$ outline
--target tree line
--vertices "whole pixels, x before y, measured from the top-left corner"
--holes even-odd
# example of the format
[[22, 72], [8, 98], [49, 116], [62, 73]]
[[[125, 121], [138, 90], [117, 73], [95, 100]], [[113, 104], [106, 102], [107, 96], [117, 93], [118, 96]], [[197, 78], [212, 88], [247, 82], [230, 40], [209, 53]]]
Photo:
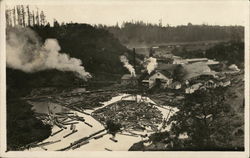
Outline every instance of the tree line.
[[43, 11], [39, 11], [38, 7], [35, 11], [31, 9], [30, 9], [29, 5], [17, 5], [10, 8], [7, 8], [5, 13], [6, 15], [6, 26], [9, 27], [13, 27], [18, 25], [21, 26], [25, 27], [26, 26], [33, 26], [37, 25], [39, 26], [43, 26], [47, 24], [46, 17]]
[[127, 45], [132, 44], [156, 44], [170, 42], [184, 42], [195, 41], [218, 40], [223, 40], [240, 39], [244, 39], [244, 26], [227, 26], [209, 25], [205, 24], [201, 25], [194, 25], [190, 23], [186, 25], [172, 26], [168, 25], [164, 26], [160, 23], [159, 25], [155, 24], [145, 23], [141, 21], [133, 21], [131, 22], [124, 22], [120, 27], [118, 24], [114, 26], [96, 25], [95, 27], [107, 29], [107, 30], [115, 35], [122, 43]]
[[243, 68], [244, 66], [244, 42], [235, 40], [231, 40], [233, 41], [223, 42], [221, 42], [216, 44], [212, 47], [207, 49], [208, 50], [202, 50], [196, 49], [198, 50], [193, 50], [189, 51], [184, 48], [186, 47], [184, 47], [180, 49], [173, 49], [172, 52], [174, 55], [179, 56], [183, 58], [204, 58], [214, 59], [218, 61], [225, 62], [226, 62], [228, 66], [232, 64], [236, 64], [238, 67]]

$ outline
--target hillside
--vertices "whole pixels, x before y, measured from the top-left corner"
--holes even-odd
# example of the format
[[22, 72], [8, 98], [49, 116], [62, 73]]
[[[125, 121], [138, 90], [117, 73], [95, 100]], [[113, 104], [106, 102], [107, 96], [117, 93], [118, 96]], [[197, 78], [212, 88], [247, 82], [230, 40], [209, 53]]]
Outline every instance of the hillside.
[[164, 44], [172, 42], [183, 42], [204, 41], [224, 41], [234, 39], [244, 39], [244, 26], [226, 26], [200, 25], [194, 25], [190, 23], [186, 25], [174, 26], [164, 26], [160, 24], [158, 25], [149, 24], [139, 21], [135, 22], [124, 22], [121, 27], [117, 26], [113, 26], [109, 27], [105, 26], [100, 26], [101, 28], [105, 28], [121, 41], [125, 45], [129, 47], [142, 47], [156, 45]]
[[[159, 132], [153, 134], [149, 137], [150, 145], [145, 146], [143, 141], [134, 144], [129, 150], [134, 151], [180, 151], [209, 151], [213, 150], [224, 151], [244, 151], [244, 78], [244, 74], [242, 71], [240, 74], [234, 75], [229, 75], [232, 82], [231, 86], [224, 88], [214, 89], [213, 91], [204, 93], [195, 93], [187, 95], [183, 106], [179, 106], [180, 111], [170, 118], [172, 122], [175, 121], [172, 126], [170, 131]], [[214, 118], [201, 119], [198, 117], [202, 113], [209, 114]], [[183, 138], [179, 136], [179, 135], [187, 132], [188, 138]]]
[[[51, 38], [57, 39], [59, 44], [61, 48], [60, 52], [68, 54], [70, 56], [81, 60], [86, 71], [88, 71], [93, 77], [90, 81], [101, 80], [110, 80], [114, 81], [120, 78], [121, 75], [128, 72], [120, 61], [120, 56], [125, 54], [131, 63], [132, 56], [129, 50], [120, 44], [119, 40], [115, 38], [112, 34], [107, 31], [103, 29], [98, 29], [86, 24], [67, 24], [65, 25], [50, 27], [49, 25], [45, 26], [35, 26], [30, 28], [36, 32], [38, 37], [42, 44], [46, 39]], [[59, 86], [64, 85], [64, 86], [71, 85], [80, 80], [75, 76], [73, 72], [59, 71], [51, 69], [52, 70], [43, 70], [38, 72], [28, 73], [24, 73], [17, 69], [13, 71], [11, 68], [7, 70], [7, 83], [12, 84], [12, 82], [19, 83], [23, 83], [19, 85], [23, 87], [55, 86]], [[14, 31], [21, 28], [7, 28], [7, 37], [10, 32]]]
[[183, 58], [203, 58], [205, 57], [211, 59], [215, 59], [215, 60], [227, 63], [227, 65], [234, 64], [241, 68], [244, 68], [244, 42], [233, 40], [231, 41], [218, 43], [211, 47], [204, 50], [200, 49], [191, 50], [187, 50], [186, 47], [185, 47], [178, 49], [176, 48], [172, 50], [172, 53], [177, 56], [179, 56]]
[[[15, 39], [11, 43], [15, 49], [14, 50], [19, 51], [17, 46], [15, 47], [16, 38], [21, 38], [22, 34], [30, 38], [23, 38], [25, 41], [19, 42], [27, 49], [23, 51], [32, 55], [24, 60], [29, 62], [33, 57], [33, 51], [37, 47], [41, 47], [39, 43], [43, 44], [46, 39], [51, 38], [56, 38], [61, 48], [60, 53], [64, 53], [81, 60], [84, 67], [93, 77], [90, 81], [100, 80], [105, 81], [109, 80], [114, 81], [121, 78], [119, 77], [124, 73], [128, 73], [120, 61], [120, 55], [126, 54], [128, 59], [132, 59], [128, 49], [125, 48], [112, 34], [107, 31], [102, 29], [98, 29], [86, 24], [66, 24], [66, 25], [51, 27], [49, 25], [45, 26], [35, 26], [31, 28], [36, 34], [29, 35], [31, 31], [27, 31], [29, 28], [13, 27], [7, 29], [7, 40]], [[51, 126], [46, 126], [34, 116], [34, 112], [31, 109], [32, 106], [19, 98], [21, 98], [29, 94], [34, 88], [48, 87], [57, 87], [58, 89], [62, 89], [66, 87], [85, 86], [86, 82], [78, 77], [75, 72], [69, 71], [60, 71], [56, 69], [43, 69], [39, 71], [24, 72], [24, 70], [17, 67], [12, 68], [7, 67], [6, 71], [7, 93], [7, 119], [8, 123], [7, 130], [7, 138], [8, 142], [7, 146], [8, 150], [21, 150], [22, 147], [32, 142], [41, 141], [46, 138], [51, 134]], [[12, 37], [11, 32], [16, 32], [19, 37]], [[18, 53], [16, 53], [16, 58], [20, 57]], [[11, 53], [7, 51], [6, 53]], [[20, 65], [25, 63], [20, 63]]]
[[129, 51], [121, 44], [120, 44], [119, 40], [106, 30], [92, 27], [91, 25], [85, 24], [68, 24], [64, 25], [56, 26], [52, 27], [48, 26], [42, 27], [33, 27], [32, 29], [36, 31], [43, 41], [47, 38], [56, 38], [61, 46], [61, 52], [64, 52], [75, 58], [81, 59], [84, 66], [87, 71], [94, 74], [98, 72], [117, 73], [121, 73], [125, 71], [123, 67], [119, 57], [125, 53]]

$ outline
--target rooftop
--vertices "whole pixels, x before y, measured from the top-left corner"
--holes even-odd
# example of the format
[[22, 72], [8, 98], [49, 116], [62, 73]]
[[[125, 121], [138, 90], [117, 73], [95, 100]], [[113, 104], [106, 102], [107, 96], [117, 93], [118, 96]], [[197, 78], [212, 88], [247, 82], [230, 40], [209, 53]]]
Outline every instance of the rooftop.
[[186, 75], [182, 78], [185, 80], [191, 79], [195, 77], [197, 77], [203, 75], [215, 75], [216, 72], [212, 71], [211, 70], [208, 66], [208, 65], [202, 62], [197, 62], [195, 63], [183, 65], [183, 66], [186, 71]]
[[156, 69], [157, 70], [161, 70], [173, 72], [177, 67], [178, 66], [180, 65], [174, 64], [159, 64]]
[[208, 60], [207, 58], [195, 58], [191, 59], [186, 59], [186, 61], [191, 62], [205, 61], [209, 61]]
[[124, 80], [134, 79], [138, 79], [139, 77], [139, 75], [133, 76], [130, 75], [132, 74], [124, 74], [121, 79]]

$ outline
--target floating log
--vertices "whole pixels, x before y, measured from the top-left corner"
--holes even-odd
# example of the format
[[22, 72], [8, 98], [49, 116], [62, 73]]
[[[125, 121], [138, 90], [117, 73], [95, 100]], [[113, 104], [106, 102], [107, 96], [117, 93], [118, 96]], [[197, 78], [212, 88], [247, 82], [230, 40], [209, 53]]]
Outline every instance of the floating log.
[[85, 141], [80, 143], [76, 146], [80, 146], [79, 147], [81, 146], [89, 143], [89, 141]]
[[46, 147], [41, 146], [42, 149], [46, 151], [49, 149], [44, 148]]
[[86, 141], [82, 142], [72, 147], [72, 151], [73, 150], [80, 147], [89, 143], [89, 141]]
[[123, 133], [119, 133], [119, 134], [128, 136], [137, 137], [138, 137], [138, 135], [134, 135]]
[[100, 133], [106, 130], [107, 129], [103, 129], [101, 130], [96, 132], [88, 136], [91, 137]]
[[36, 145], [36, 147], [40, 147], [50, 145], [61, 141], [62, 140], [58, 140], [56, 141], [52, 141], [46, 142], [39, 144]]
[[68, 115], [66, 114], [60, 114], [56, 113], [56, 115], [55, 113], [56, 117], [68, 117]]
[[87, 141], [85, 140], [89, 139], [88, 135], [87, 137], [84, 137], [72, 143], [71, 142], [71, 146], [75, 145], [82, 142], [83, 141]]
[[84, 122], [86, 120], [82, 117], [78, 117], [77, 119]]
[[37, 143], [39, 143], [39, 141], [34, 141], [36, 142], [33, 142], [24, 146], [19, 148], [21, 150], [23, 150], [31, 148], [37, 147]]
[[56, 150], [57, 151], [64, 151], [69, 149], [73, 146], [71, 145], [69, 146], [68, 146], [64, 148]]
[[57, 140], [52, 142], [50, 143], [56, 143], [62, 141], [60, 140]]
[[152, 130], [145, 130], [149, 133], [150, 132], [155, 132]]
[[65, 138], [77, 132], [79, 130], [75, 130], [73, 131], [68, 134], [62, 137]]
[[75, 114], [72, 112], [59, 112], [54, 114], [60, 114], [58, 115], [63, 114]]
[[105, 148], [104, 149], [108, 151], [113, 151], [111, 149]]
[[145, 130], [138, 127], [136, 127], [132, 129], [134, 129], [134, 130], [142, 132]]
[[98, 139], [102, 137], [108, 133], [103, 133], [105, 134], [102, 134], [98, 136], [93, 137], [94, 139]]
[[[59, 121], [62, 122], [63, 122], [67, 120], [68, 118], [67, 116], [65, 119], [65, 117], [61, 120]], [[59, 118], [60, 118], [60, 117], [59, 116]]]
[[63, 125], [67, 125], [78, 124], [80, 122], [72, 122], [68, 123], [63, 123]]
[[54, 133], [50, 135], [53, 136], [61, 132], [62, 131], [64, 130], [62, 129], [59, 130]]
[[86, 122], [84, 122], [85, 124], [91, 127], [94, 127], [92, 125]]
[[63, 121], [67, 120], [67, 119], [70, 117], [66, 116], [57, 115], [56, 118], [62, 122]]
[[92, 115], [83, 111], [81, 113], [88, 115]]
[[52, 142], [49, 142], [51, 141], [42, 143], [36, 145], [36, 147], [39, 147], [44, 146]]
[[74, 118], [73, 119], [66, 121], [63, 122], [62, 120], [63, 125], [65, 123], [69, 123], [73, 121], [76, 121], [78, 119]]
[[108, 138], [111, 140], [116, 143], [117, 142], [119, 141], [115, 139], [111, 137], [112, 138]]
[[131, 134], [132, 135], [137, 136], [141, 136], [139, 134], [131, 132], [132, 131], [125, 131]]
[[98, 134], [106, 130], [107, 129], [103, 129], [101, 130], [96, 132], [86, 137], [84, 137], [72, 143], [72, 145], [77, 144], [90, 138], [93, 136]]
[[70, 130], [74, 130], [73, 131], [76, 129], [76, 125], [72, 124], [71, 123]]
[[[69, 146], [59, 150], [60, 151], [62, 151], [70, 149], [70, 148], [75, 146], [76, 145], [78, 145], [82, 143], [85, 144], [82, 142], [85, 142], [89, 139], [95, 135], [96, 135], [106, 130], [107, 129], [103, 129], [101, 130], [96, 132], [88, 136], [82, 138], [76, 141], [75, 141], [69, 145]], [[74, 147], [76, 148], [78, 147]]]
[[57, 122], [54, 121], [54, 124], [60, 128], [67, 129], [67, 127], [65, 127]]

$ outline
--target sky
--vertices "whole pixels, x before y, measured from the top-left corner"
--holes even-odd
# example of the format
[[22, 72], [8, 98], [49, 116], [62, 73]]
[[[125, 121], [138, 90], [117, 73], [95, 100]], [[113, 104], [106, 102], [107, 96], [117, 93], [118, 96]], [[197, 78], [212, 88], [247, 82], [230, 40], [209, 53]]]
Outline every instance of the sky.
[[86, 1], [71, 3], [70, 4], [68, 0], [67, 3], [49, 3], [45, 4], [29, 5], [33, 8], [39, 8], [39, 10], [43, 10], [45, 12], [46, 18], [51, 24], [55, 18], [59, 22], [73, 22], [95, 24], [115, 25], [118, 21], [119, 26], [124, 21], [134, 21], [141, 20], [144, 22], [158, 24], [161, 19], [163, 26], [168, 24], [171, 26], [181, 25], [185, 25], [190, 22], [193, 24], [225, 25], [244, 25], [247, 21], [246, 15], [247, 13], [247, 7], [246, 3], [237, 3], [232, 1], [224, 2], [226, 1], [220, 2], [217, 1], [205, 2], [192, 1], [188, 2], [180, 1], [176, 2], [170, 1], [143, 1], [145, 2], [136, 1]]

